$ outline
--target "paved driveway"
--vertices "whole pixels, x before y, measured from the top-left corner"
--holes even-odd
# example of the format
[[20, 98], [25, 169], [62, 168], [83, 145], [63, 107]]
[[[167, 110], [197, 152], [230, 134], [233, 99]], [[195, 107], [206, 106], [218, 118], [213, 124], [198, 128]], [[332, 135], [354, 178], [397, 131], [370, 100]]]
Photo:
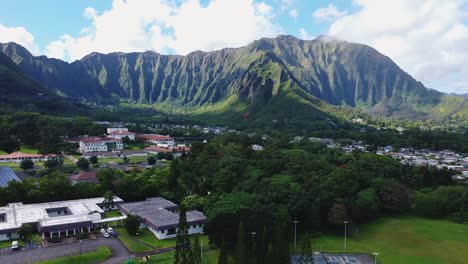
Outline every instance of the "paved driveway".
[[[78, 241], [70, 244], [63, 244], [54, 246], [50, 246], [46, 248], [39, 248], [27, 250], [23, 250], [18, 252], [9, 252], [0, 254], [0, 263], [17, 264], [26, 264], [38, 262], [44, 260], [51, 259], [80, 254], [80, 245]], [[81, 247], [81, 252], [84, 253], [96, 251], [100, 245], [108, 246], [111, 250], [112, 253], [110, 258], [102, 263], [109, 264], [122, 264], [129, 255], [129, 251], [127, 249], [118, 238], [109, 238], [107, 239], [87, 240], [83, 240]]]

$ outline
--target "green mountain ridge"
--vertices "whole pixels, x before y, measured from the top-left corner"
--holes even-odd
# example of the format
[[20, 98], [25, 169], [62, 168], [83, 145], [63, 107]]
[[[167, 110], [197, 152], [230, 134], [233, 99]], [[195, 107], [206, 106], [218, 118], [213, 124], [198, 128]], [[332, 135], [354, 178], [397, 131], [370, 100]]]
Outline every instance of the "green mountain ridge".
[[293, 108], [300, 101], [311, 107], [300, 111], [322, 112], [322, 116], [327, 116], [326, 111], [331, 106], [351, 106], [371, 114], [410, 119], [428, 119], [463, 118], [467, 116], [466, 98], [452, 96], [429, 89], [401, 69], [390, 59], [369, 46], [323, 37], [309, 41], [301, 40], [291, 36], [279, 36], [275, 38], [263, 38], [241, 48], [230, 48], [209, 52], [195, 51], [185, 56], [173, 55], [163, 55], [150, 51], [144, 52], [103, 54], [94, 52], [79, 60], [69, 63], [43, 56], [35, 57], [22, 47], [13, 43], [0, 44], [0, 50], [12, 59], [28, 76], [65, 96], [93, 101], [105, 104], [116, 104], [121, 100], [137, 104], [147, 104], [161, 111], [188, 114], [205, 114], [226, 112], [253, 113], [278, 112], [275, 118], [292, 118], [303, 113]]

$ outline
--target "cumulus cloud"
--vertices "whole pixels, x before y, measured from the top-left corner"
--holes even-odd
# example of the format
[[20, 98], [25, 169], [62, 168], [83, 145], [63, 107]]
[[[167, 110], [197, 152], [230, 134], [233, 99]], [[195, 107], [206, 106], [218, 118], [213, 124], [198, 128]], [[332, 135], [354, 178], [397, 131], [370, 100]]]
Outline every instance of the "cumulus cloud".
[[289, 11], [289, 15], [294, 18], [297, 18], [298, 17], [298, 13], [297, 9], [292, 9]]
[[429, 87], [448, 92], [468, 92], [468, 46], [467, 7], [464, 0], [414, 0], [410, 1], [404, 0], [387, 1], [383, 0], [354, 0], [354, 4], [358, 6], [358, 11], [336, 19], [329, 28], [328, 34], [333, 35], [351, 41], [368, 44], [391, 58], [405, 70]]
[[299, 35], [301, 39], [306, 40], [310, 40], [316, 38], [310, 34], [309, 34], [307, 30], [303, 28], [300, 28], [299, 31]]
[[186, 54], [195, 50], [203, 50], [207, 51], [227, 47], [238, 47], [261, 37], [271, 37], [280, 32], [280, 27], [273, 22], [273, 7], [263, 2], [254, 2], [254, 0], [212, 0], [206, 5], [202, 5], [199, 0], [185, 0], [176, 5], [174, 1], [158, 0], [113, 0], [112, 8], [101, 13], [92, 8], [87, 8], [84, 12], [84, 16], [90, 20], [90, 26], [82, 29], [79, 36], [64, 35], [59, 39], [49, 44], [46, 48], [46, 52], [49, 56], [71, 60], [78, 59], [91, 52], [96, 51], [105, 53], [119, 51], [123, 52], [153, 50], [164, 53], [173, 52], [180, 54]]
[[34, 41], [34, 38], [32, 34], [23, 27], [8, 27], [1, 24], [0, 25], [0, 42], [15, 42], [23, 46], [33, 53], [36, 54], [38, 53], [38, 48]]
[[329, 6], [324, 8], [320, 8], [315, 10], [312, 15], [315, 20], [319, 22], [330, 21], [332, 20], [343, 16], [346, 15], [346, 11], [340, 11], [335, 5], [331, 4], [329, 4]]

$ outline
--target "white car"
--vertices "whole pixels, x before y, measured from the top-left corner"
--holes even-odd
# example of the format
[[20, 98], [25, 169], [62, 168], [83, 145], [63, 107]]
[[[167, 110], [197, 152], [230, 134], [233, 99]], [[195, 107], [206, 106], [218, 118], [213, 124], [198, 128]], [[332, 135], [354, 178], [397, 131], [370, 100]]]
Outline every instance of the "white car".
[[102, 228], [104, 229], [100, 229], [100, 231], [103, 235], [104, 234], [106, 233], [106, 229]]
[[103, 234], [105, 238], [109, 238], [112, 236], [108, 233], [106, 232]]
[[106, 232], [111, 233], [113, 232], [113, 228], [112, 227], [108, 227], [106, 230]]

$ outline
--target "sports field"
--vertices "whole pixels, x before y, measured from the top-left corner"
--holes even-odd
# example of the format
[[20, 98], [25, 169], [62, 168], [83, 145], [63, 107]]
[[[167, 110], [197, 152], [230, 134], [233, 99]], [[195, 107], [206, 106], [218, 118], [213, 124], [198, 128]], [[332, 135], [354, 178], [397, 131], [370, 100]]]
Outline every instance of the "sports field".
[[[403, 217], [401, 218], [384, 218], [360, 227], [352, 237], [348, 237], [347, 244], [347, 252], [355, 252], [366, 253], [379, 252], [380, 263], [389, 264], [468, 264], [468, 225], [458, 224], [442, 220], [432, 220], [413, 217]], [[326, 252], [343, 252], [343, 236], [326, 235], [319, 237], [312, 238], [312, 244], [316, 246], [313, 251], [321, 249]], [[298, 242], [298, 247], [300, 250], [300, 242]]]

